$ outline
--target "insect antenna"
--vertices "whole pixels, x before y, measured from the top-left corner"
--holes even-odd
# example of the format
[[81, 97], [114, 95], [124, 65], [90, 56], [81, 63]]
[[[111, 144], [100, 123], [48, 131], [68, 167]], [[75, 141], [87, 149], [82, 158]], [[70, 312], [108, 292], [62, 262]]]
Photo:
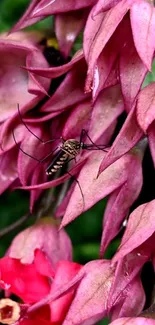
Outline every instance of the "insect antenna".
[[[86, 136], [90, 141], [92, 144], [84, 144], [83, 142], [83, 149], [92, 150], [101, 150], [106, 151], [106, 148], [105, 150], [103, 149], [107, 147], [107, 145], [98, 145], [92, 141], [92, 140], [85, 129], [82, 129], [80, 137], [80, 145], [82, 142], [82, 140], [85, 134]], [[96, 147], [94, 149], [92, 146], [92, 145]]]
[[28, 126], [23, 119], [21, 112], [20, 113], [19, 103], [17, 104], [18, 112], [19, 116], [22, 123], [31, 134], [35, 137], [43, 144], [47, 144], [53, 142], [53, 141], [63, 139], [62, 137], [57, 138], [48, 140], [46, 141], [44, 141], [33, 132]]
[[39, 159], [29, 154], [23, 150], [19, 144], [20, 143], [17, 143], [15, 136], [14, 130], [12, 130], [13, 138], [15, 142], [16, 145], [21, 152], [34, 160], [40, 163], [44, 162], [47, 158], [53, 154], [57, 149], [58, 148], [56, 148], [47, 155], [41, 159]]

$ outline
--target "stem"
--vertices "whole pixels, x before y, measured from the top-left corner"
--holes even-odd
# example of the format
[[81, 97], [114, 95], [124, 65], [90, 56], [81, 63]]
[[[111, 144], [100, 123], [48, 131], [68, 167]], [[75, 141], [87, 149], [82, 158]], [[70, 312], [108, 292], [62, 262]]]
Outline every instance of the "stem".
[[30, 214], [26, 214], [28, 215], [25, 215], [18, 220], [16, 221], [12, 224], [8, 226], [0, 231], [0, 238], [4, 236], [13, 230], [19, 227], [20, 226], [29, 218]]

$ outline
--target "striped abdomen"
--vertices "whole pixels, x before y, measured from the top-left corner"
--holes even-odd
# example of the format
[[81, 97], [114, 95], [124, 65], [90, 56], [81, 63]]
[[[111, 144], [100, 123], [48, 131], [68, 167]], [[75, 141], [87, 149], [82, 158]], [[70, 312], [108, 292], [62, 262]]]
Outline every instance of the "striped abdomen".
[[53, 160], [46, 170], [46, 174], [49, 175], [51, 175], [59, 170], [67, 161], [70, 157], [67, 153], [61, 150], [57, 153], [57, 154], [53, 159]]

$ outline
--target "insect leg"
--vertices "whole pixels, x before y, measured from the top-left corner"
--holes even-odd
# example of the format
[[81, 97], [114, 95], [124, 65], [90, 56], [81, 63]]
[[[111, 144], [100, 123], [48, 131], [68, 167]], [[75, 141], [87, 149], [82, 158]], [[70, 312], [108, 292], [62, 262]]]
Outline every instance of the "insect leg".
[[24, 154], [28, 156], [34, 160], [35, 160], [40, 163], [41, 163], [45, 160], [57, 150], [57, 148], [56, 148], [43, 158], [41, 159], [39, 159], [29, 154], [23, 150], [17, 142], [15, 136], [14, 131], [12, 131], [13, 137], [16, 145], [20, 151]]
[[80, 145], [82, 141], [82, 137], [85, 135], [86, 135], [88, 139], [89, 139], [92, 144], [93, 145], [85, 144], [83, 146], [84, 149], [92, 150], [94, 149], [92, 148], [92, 145], [96, 147], [96, 149], [95, 148], [94, 150], [97, 150], [97, 149], [100, 150], [107, 151], [103, 149], [107, 147], [106, 145], [99, 145], [95, 144], [89, 136], [86, 130], [82, 129], [80, 137]]
[[82, 212], [80, 213], [83, 213], [85, 209], [85, 206], [84, 195], [82, 191], [81, 185], [80, 184], [76, 177], [69, 172], [67, 170], [67, 174], [69, 174], [78, 185], [78, 187], [79, 187], [82, 198], [83, 204]]
[[20, 111], [19, 106], [19, 104], [17, 104], [18, 112], [20, 119], [23, 124], [30, 133], [35, 137], [43, 144], [47, 144], [52, 142], [56, 140], [59, 140], [63, 137], [56, 138], [51, 140], [45, 141], [44, 141], [33, 132], [27, 125], [23, 119], [23, 118]]

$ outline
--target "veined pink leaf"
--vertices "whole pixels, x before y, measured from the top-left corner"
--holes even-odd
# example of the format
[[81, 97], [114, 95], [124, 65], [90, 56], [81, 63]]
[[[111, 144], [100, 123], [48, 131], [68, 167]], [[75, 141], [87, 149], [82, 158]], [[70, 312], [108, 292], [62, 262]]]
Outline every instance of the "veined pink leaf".
[[112, 315], [111, 318], [113, 320], [117, 319], [121, 317], [126, 317], [129, 315], [134, 317], [135, 316], [140, 314], [140, 313], [143, 309], [145, 302], [145, 295], [141, 280], [139, 276], [138, 276], [134, 278], [124, 291], [124, 296], [127, 295], [122, 304], [122, 300], [120, 298], [120, 303], [116, 304], [112, 309], [111, 314]]
[[148, 239], [150, 238], [155, 231], [155, 221], [154, 217], [155, 211], [155, 200], [152, 201], [141, 205], [132, 212], [129, 218], [129, 220], [127, 224], [126, 230], [122, 239], [121, 244], [118, 251], [115, 255], [113, 259], [114, 263], [119, 260], [123, 258], [125, 256], [130, 252], [137, 248], [142, 244]]
[[155, 167], [155, 122], [153, 122], [148, 131], [148, 137], [150, 149], [154, 165]]
[[111, 240], [117, 235], [120, 230], [121, 225], [123, 221], [127, 216], [130, 207], [138, 196], [141, 190], [143, 182], [142, 168], [141, 163], [141, 152], [135, 150], [133, 153], [133, 160], [128, 168], [127, 175], [128, 173], [127, 180], [119, 189], [112, 193], [107, 204], [103, 221], [103, 231], [102, 235], [100, 252], [101, 256], [102, 256]]
[[148, 129], [151, 124], [155, 119], [155, 81], [144, 88], [139, 94], [137, 102], [137, 119], [140, 126], [142, 130], [143, 130], [146, 134]]
[[89, 209], [92, 206], [97, 202], [108, 195], [119, 187], [124, 184], [127, 179], [127, 170], [132, 158], [131, 154], [124, 156], [108, 168], [97, 178], [98, 168], [102, 159], [105, 154], [104, 152], [93, 152], [85, 165], [82, 169], [78, 177], [78, 181], [80, 185], [83, 194], [83, 198], [82, 196], [77, 183], [71, 197], [65, 214], [62, 222], [61, 227], [65, 226], [72, 221], [85, 210]]
[[155, 10], [153, 4], [153, 3], [143, 0], [141, 1], [136, 1], [131, 8], [131, 12], [130, 14], [131, 20], [131, 24], [133, 35], [135, 46], [139, 55], [146, 66], [148, 70], [151, 70], [151, 66], [153, 57], [153, 55], [155, 48], [155, 32], [154, 34], [155, 26]]
[[73, 44], [75, 41], [78, 35], [81, 31], [84, 26], [85, 23], [88, 15], [88, 10], [84, 9], [86, 10], [83, 10], [73, 11], [56, 15], [55, 20], [55, 31], [59, 46], [59, 48], [64, 57], [68, 57]]
[[89, 127], [92, 110], [91, 100], [86, 100], [79, 104], [71, 111], [67, 120], [62, 131], [62, 135], [64, 139], [73, 139], [80, 136], [81, 134], [81, 130], [83, 129], [88, 130]]
[[40, 1], [33, 11], [31, 17], [47, 16], [54, 14], [62, 13], [64, 12], [75, 11], [79, 9], [84, 8], [91, 6], [92, 6], [95, 4], [96, 0], [67, 0], [65, 3], [60, 0], [40, 0]]
[[128, 113], [131, 109], [133, 105], [141, 86], [147, 72], [147, 69], [139, 57], [134, 45], [133, 40], [131, 33], [131, 29], [129, 23], [129, 19], [127, 19], [124, 23], [123, 30], [124, 28], [124, 33], [126, 33], [124, 38], [125, 42], [120, 51], [120, 77], [121, 87], [124, 99], [125, 107], [125, 108]]
[[83, 278], [80, 282], [76, 291], [75, 297], [70, 307], [63, 324], [66, 325], [70, 325], [74, 323], [75, 325], [82, 324], [87, 321], [95, 319], [96, 322], [98, 316], [98, 320], [104, 317], [107, 313], [107, 302], [108, 296], [113, 278], [114, 272], [113, 268], [110, 267], [110, 261], [102, 260], [98, 260], [87, 263], [79, 273], [81, 272], [85, 274]]
[[132, 148], [141, 138], [143, 134], [143, 133], [139, 127], [137, 120], [136, 115], [135, 107], [133, 107], [131, 111], [129, 113], [123, 126], [115, 140], [109, 151], [103, 160], [100, 166], [99, 171], [99, 176], [105, 168], [106, 168], [111, 164], [118, 159]]
[[123, 112], [124, 108], [122, 97], [119, 85], [118, 85], [102, 90], [94, 104], [89, 131], [89, 135], [91, 139], [95, 142], [99, 139], [112, 123], [117, 120], [117, 117]]
[[[95, 69], [95, 65], [97, 64], [97, 60], [103, 49], [115, 31], [121, 21], [129, 9], [130, 7], [130, 1], [126, 0], [122, 0], [121, 2], [116, 5], [116, 6], [105, 13], [99, 15], [94, 18], [95, 19], [91, 18], [88, 21], [85, 29], [84, 40], [84, 52], [88, 54], [86, 54], [86, 58], [88, 62], [88, 74], [86, 83], [89, 90], [90, 89], [91, 91], [92, 82]], [[95, 36], [92, 40], [92, 36], [89, 37], [90, 33], [90, 29], [94, 28], [95, 30]], [[90, 16], [91, 17], [92, 13], [91, 11]]]
[[93, 12], [94, 16], [95, 16], [102, 12], [106, 11], [110, 9], [116, 5], [118, 5], [116, 4], [122, 0], [98, 0], [98, 1], [95, 7], [94, 14]]

